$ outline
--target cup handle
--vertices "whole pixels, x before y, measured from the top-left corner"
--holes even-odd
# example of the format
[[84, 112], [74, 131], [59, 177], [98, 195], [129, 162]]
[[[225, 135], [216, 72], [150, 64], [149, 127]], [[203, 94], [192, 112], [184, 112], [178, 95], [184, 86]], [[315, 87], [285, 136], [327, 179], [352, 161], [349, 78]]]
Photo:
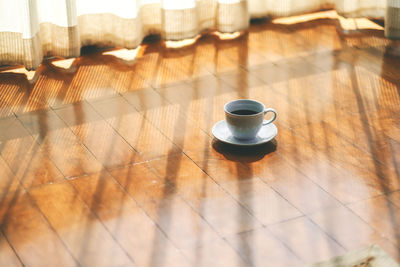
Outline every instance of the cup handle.
[[266, 125], [271, 123], [276, 119], [277, 115], [276, 111], [272, 108], [268, 108], [264, 110], [264, 114], [265, 116], [268, 112], [272, 112], [273, 113], [273, 117], [269, 120], [265, 122], [263, 122], [263, 125]]

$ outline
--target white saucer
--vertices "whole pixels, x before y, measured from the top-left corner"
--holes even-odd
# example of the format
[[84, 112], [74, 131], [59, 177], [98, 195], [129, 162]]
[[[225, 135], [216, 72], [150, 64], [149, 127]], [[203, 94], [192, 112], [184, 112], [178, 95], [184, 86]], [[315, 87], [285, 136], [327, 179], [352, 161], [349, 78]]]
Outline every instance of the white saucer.
[[262, 127], [254, 139], [246, 140], [241, 140], [237, 139], [233, 136], [228, 128], [225, 119], [216, 123], [213, 128], [212, 132], [215, 138], [223, 142], [235, 145], [250, 146], [262, 144], [270, 141], [276, 136], [278, 131], [276, 126], [272, 123], [269, 124]]

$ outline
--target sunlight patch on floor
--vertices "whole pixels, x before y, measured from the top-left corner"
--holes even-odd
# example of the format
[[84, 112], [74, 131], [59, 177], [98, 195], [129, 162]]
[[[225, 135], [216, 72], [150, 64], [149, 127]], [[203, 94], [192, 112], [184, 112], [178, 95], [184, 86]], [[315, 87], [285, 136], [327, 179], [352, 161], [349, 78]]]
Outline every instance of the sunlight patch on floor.
[[75, 59], [76, 58], [71, 58], [69, 59], [65, 59], [53, 61], [52, 60], [51, 64], [57, 67], [65, 69], [69, 69], [74, 61]]
[[358, 30], [373, 29], [378, 30], [382, 30], [385, 29], [381, 26], [368, 19], [364, 18], [346, 18], [339, 16], [338, 15], [339, 22], [342, 29], [347, 31]]
[[300, 23], [313, 20], [322, 19], [336, 19], [338, 16], [337, 12], [333, 10], [329, 11], [327, 11], [311, 13], [302, 15], [294, 16], [279, 18], [272, 20], [273, 23], [278, 24], [287, 24], [285, 25]]
[[243, 32], [237, 31], [238, 32], [228, 33], [215, 32], [214, 34], [221, 40], [229, 40], [234, 39], [240, 36]]
[[278, 24], [283, 24], [287, 25], [306, 22], [308, 21], [320, 19], [338, 19], [341, 26], [343, 30], [350, 31], [368, 29], [383, 30], [383, 27], [372, 21], [366, 18], [347, 18], [340, 16], [334, 9], [329, 11], [325, 11], [295, 16], [279, 18], [272, 20], [273, 23]]
[[189, 46], [194, 44], [200, 37], [200, 35], [198, 35], [193, 38], [185, 39], [177, 41], [173, 41], [171, 40], [165, 41], [165, 46], [168, 48], [179, 48]]
[[126, 48], [115, 50], [104, 52], [103, 55], [111, 55], [123, 60], [127, 61], [131, 61], [135, 59], [136, 59], [141, 48], [140, 44], [137, 48], [133, 49], [126, 49]]
[[24, 67], [17, 67], [19, 68], [15, 68], [7, 70], [1, 71], [0, 73], [11, 73], [24, 74], [26, 75], [28, 80], [32, 80], [34, 77], [36, 72], [35, 70], [29, 71]]

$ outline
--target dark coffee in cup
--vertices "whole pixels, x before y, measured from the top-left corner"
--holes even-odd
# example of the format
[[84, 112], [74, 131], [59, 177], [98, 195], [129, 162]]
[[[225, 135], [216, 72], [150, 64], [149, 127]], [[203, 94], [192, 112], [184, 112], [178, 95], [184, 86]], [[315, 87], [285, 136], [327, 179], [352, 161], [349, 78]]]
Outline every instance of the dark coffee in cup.
[[242, 110], [236, 110], [231, 112], [232, 114], [239, 115], [253, 115], [259, 113], [256, 111], [244, 109], [240, 109]]

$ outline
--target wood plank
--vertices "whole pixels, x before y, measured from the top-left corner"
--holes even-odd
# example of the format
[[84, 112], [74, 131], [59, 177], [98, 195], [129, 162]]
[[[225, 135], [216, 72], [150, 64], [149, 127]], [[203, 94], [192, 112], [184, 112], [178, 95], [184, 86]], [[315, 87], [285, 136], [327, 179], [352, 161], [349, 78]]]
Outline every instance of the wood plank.
[[35, 205], [29, 195], [25, 191], [10, 193], [1, 199], [0, 214], [1, 229], [25, 266], [78, 266], [78, 264], [56, 232], [52, 228]]
[[37, 144], [29, 133], [15, 117], [8, 118], [3, 121], [5, 125], [2, 129], [0, 134], [1, 142], [1, 147], [0, 154], [9, 167], [25, 188], [62, 180], [63, 176], [57, 167], [50, 158], [45, 148]]
[[83, 177], [79, 177], [71, 181], [72, 185], [77, 189], [79, 195], [104, 224], [107, 229], [124, 249], [128, 253], [138, 266], [150, 266], [156, 263], [163, 263], [167, 265], [186, 266], [189, 262], [185, 258], [158, 227], [155, 223], [142, 209], [120, 186], [108, 173], [103, 172]]
[[77, 193], [68, 182], [62, 182], [35, 188], [29, 191], [41, 211], [72, 254], [82, 266], [110, 266], [131, 265], [134, 263], [127, 255], [113, 237], [104, 226], [79, 197]]
[[8, 242], [4, 236], [2, 232], [0, 232], [0, 263], [5, 266], [14, 266], [18, 267], [20, 266], [22, 267], [22, 264], [18, 257], [13, 250], [13, 249]]
[[79, 140], [64, 122], [56, 115], [54, 111], [39, 111], [19, 116], [18, 118], [40, 146], [45, 148], [46, 152], [60, 170], [64, 176], [68, 178], [97, 172], [102, 170], [103, 166], [96, 159], [93, 155]]
[[117, 167], [143, 161], [139, 154], [105, 121], [101, 117], [88, 103], [79, 103], [78, 104], [67, 106], [56, 110], [57, 115], [65, 122], [85, 146], [93, 153], [97, 160], [107, 168]]
[[148, 160], [164, 156], [168, 154], [180, 152], [180, 149], [175, 145], [173, 143], [148, 121], [131, 105], [123, 97], [117, 97], [91, 103], [94, 108], [136, 151], [138, 151], [143, 159]]

